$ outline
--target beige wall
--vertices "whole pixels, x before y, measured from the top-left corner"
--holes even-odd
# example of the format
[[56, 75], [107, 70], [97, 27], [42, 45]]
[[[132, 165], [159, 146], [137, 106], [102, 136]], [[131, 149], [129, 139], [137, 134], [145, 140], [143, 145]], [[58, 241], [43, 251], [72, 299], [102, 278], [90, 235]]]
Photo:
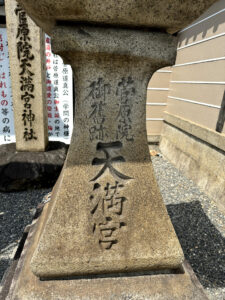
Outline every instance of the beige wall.
[[[166, 109], [168, 112], [215, 130], [225, 86], [225, 0], [218, 2], [214, 5], [188, 28], [181, 31], [178, 36], [179, 38], [176, 62], [172, 69], [170, 85], [168, 95], [168, 104]], [[222, 131], [225, 132], [225, 127]]]
[[[161, 134], [162, 121], [151, 121], [150, 118], [163, 118], [162, 111], [166, 111], [170, 113], [197, 123], [213, 130], [215, 129], [225, 88], [225, 0], [220, 0], [215, 4], [204, 14], [191, 25], [179, 32], [178, 37], [179, 38], [177, 51], [176, 64], [171, 68], [164, 68], [172, 73], [166, 73], [156, 72], [150, 81], [147, 99], [147, 131], [148, 135]], [[167, 103], [166, 106], [153, 106], [150, 104], [159, 102]], [[150, 88], [169, 88], [168, 91], [153, 90]], [[225, 125], [222, 132], [225, 133]]]
[[222, 133], [216, 132], [216, 126], [224, 94], [225, 86], [225, 0], [220, 0], [214, 5], [202, 16], [191, 25], [179, 32], [178, 37], [179, 41], [178, 44], [176, 61], [171, 73], [166, 110], [163, 117], [164, 119], [160, 141], [160, 150], [164, 156], [196, 183], [214, 202], [215, 206], [223, 212], [225, 211], [225, 201], [224, 168], [225, 158], [224, 154], [225, 148], [225, 125]]
[[146, 115], [147, 136], [159, 136], [161, 133], [163, 122], [163, 113], [166, 109], [168, 93], [170, 81], [171, 72], [171, 67], [166, 67], [154, 73], [149, 83], [147, 92]]

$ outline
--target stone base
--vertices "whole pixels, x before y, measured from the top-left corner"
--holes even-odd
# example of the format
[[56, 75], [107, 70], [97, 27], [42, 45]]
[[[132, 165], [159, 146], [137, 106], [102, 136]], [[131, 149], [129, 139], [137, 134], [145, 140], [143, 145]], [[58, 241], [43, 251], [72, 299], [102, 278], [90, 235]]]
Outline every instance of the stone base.
[[[22, 252], [17, 264], [13, 262], [11, 269], [7, 276], [5, 277], [1, 296], [0, 299], [13, 300], [57, 300], [61, 299], [65, 300], [82, 299], [98, 300], [121, 299], [140, 300], [144, 299], [161, 300], [204, 300], [208, 299], [204, 293], [203, 289], [188, 263], [184, 263], [179, 270], [169, 270], [145, 273], [123, 273], [106, 275], [77, 277], [70, 279], [65, 278], [62, 280], [48, 280], [42, 281], [33, 274], [30, 269], [30, 261], [40, 233], [40, 222], [34, 221], [31, 227]], [[46, 214], [47, 209], [46, 204], [43, 214]]]
[[30, 189], [35, 188], [48, 188], [54, 186], [55, 183], [60, 173], [64, 163], [68, 149], [68, 145], [60, 142], [50, 142], [46, 151], [42, 152], [20, 152], [16, 151], [16, 144], [14, 143], [3, 145], [0, 146], [0, 191], [6, 192]]
[[160, 135], [149, 135], [147, 136], [148, 144], [159, 144], [160, 139]]
[[225, 166], [225, 146], [224, 141], [225, 139], [223, 134], [219, 134], [197, 124], [173, 115], [166, 113], [160, 144], [160, 149], [163, 155], [188, 177], [194, 181], [211, 199], [213, 199], [216, 205], [221, 212], [225, 213], [225, 187], [224, 183], [225, 173], [225, 169], [221, 166]]

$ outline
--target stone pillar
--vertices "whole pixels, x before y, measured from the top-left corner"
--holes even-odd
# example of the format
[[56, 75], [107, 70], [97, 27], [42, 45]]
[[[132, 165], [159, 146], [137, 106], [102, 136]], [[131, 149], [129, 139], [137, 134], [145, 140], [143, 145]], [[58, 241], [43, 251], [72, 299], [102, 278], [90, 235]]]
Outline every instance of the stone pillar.
[[48, 141], [47, 115], [46, 104], [46, 83], [45, 54], [44, 33], [27, 15], [23, 9], [19, 6], [15, 0], [5, 0], [7, 27], [7, 32], [9, 48], [10, 67], [12, 86], [15, 131], [16, 135], [16, 149], [19, 151], [45, 151]]
[[76, 91], [76, 116], [73, 135], [66, 163], [54, 193], [42, 234], [31, 263], [32, 270], [40, 278], [70, 277], [75, 275], [153, 270], [162, 268], [171, 269], [179, 268], [183, 260], [183, 254], [160, 194], [153, 172], [148, 149], [146, 129], [146, 95], [147, 85], [152, 74], [158, 69], [174, 63], [177, 39], [165, 33], [147, 31], [103, 28], [79, 27], [58, 27], [52, 33], [53, 51], [63, 57], [66, 63], [70, 63], [74, 71]]
[[[183, 267], [183, 253], [161, 197], [154, 175], [148, 150], [146, 130], [146, 88], [152, 74], [158, 69], [174, 63], [176, 52], [176, 38], [165, 32], [171, 32], [197, 17], [203, 10], [216, 0], [157, 1], [153, 0], [141, 1], [85, 0], [81, 1], [75, 0], [17, 0], [24, 5], [32, 18], [50, 34], [53, 44], [53, 52], [60, 54], [66, 63], [70, 63], [74, 71], [76, 91], [76, 114], [74, 130], [68, 155], [62, 172], [52, 194], [50, 202], [45, 206], [37, 225], [30, 233], [20, 260], [11, 291], [11, 295], [8, 299], [111, 299], [205, 299], [205, 295]], [[83, 27], [80, 22], [92, 25]], [[161, 275], [151, 276], [156, 271]], [[130, 271], [132, 276], [123, 274]], [[91, 274], [101, 275], [94, 278]], [[135, 26], [135, 30], [130, 27]]]

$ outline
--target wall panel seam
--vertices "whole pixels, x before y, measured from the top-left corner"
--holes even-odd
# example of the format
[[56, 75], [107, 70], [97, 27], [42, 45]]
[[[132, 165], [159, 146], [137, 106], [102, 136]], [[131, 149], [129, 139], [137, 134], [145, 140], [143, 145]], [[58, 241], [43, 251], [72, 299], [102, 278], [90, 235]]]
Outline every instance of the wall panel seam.
[[168, 88], [156, 88], [148, 87], [147, 90], [156, 90], [163, 91], [167, 91], [170, 89]]
[[146, 118], [146, 121], [162, 121], [165, 119], [161, 118]]
[[176, 67], [191, 65], [204, 63], [209, 62], [213, 62], [223, 60], [225, 60], [225, 57], [218, 57], [220, 58], [215, 58], [203, 60], [191, 62], [189, 62], [181, 64], [177, 64], [173, 66], [173, 68]]
[[185, 28], [179, 31], [179, 33], [181, 33], [201, 23], [221, 13], [225, 11], [225, 8], [221, 10], [201, 20], [195, 23], [190, 25], [191, 26], [188, 26]]
[[170, 81], [170, 83], [181, 84], [208, 84], [221, 85], [225, 85], [225, 82], [221, 81], [222, 82], [210, 81]]
[[190, 47], [194, 45], [196, 45], [210, 40], [221, 37], [225, 35], [225, 32], [221, 33], [217, 35], [215, 35], [211, 37], [209, 37], [205, 39], [199, 40], [201, 41], [194, 42], [184, 46], [180, 47], [177, 48], [177, 51], [185, 48]]
[[168, 70], [160, 70], [156, 71], [156, 73], [172, 73], [172, 71]]
[[168, 98], [180, 101], [187, 102], [200, 105], [219, 109], [222, 107], [217, 105], [205, 103], [204, 102], [200, 102], [193, 100], [182, 98], [172, 96], [168, 96]]
[[154, 102], [151, 103], [147, 102], [149, 103], [146, 103], [146, 105], [153, 106], [165, 106], [168, 104], [166, 103], [162, 103], [156, 102], [158, 103], [152, 103]]

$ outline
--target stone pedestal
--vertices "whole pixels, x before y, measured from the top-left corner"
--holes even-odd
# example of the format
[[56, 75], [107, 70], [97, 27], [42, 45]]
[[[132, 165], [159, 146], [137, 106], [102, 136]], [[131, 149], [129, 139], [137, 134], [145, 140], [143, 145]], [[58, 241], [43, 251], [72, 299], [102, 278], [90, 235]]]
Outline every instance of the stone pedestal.
[[[191, 275], [186, 271], [180, 276], [170, 274], [181, 268], [184, 257], [155, 180], [148, 150], [145, 119], [146, 95], [147, 85], [151, 76], [157, 69], [173, 64], [176, 53], [176, 38], [165, 32], [170, 32], [196, 17], [215, 0], [180, 1], [158, 1], [152, 0], [142, 1], [130, 0], [117, 2], [110, 0], [93, 2], [88, 0], [81, 1], [73, 0], [64, 1], [46, 0], [19, 0], [28, 10], [33, 19], [51, 35], [53, 44], [53, 52], [61, 55], [66, 63], [71, 63], [74, 72], [76, 92], [76, 116], [74, 130], [70, 147], [64, 167], [53, 193], [50, 203], [45, 209], [38, 226], [27, 246], [27, 255], [19, 260], [21, 269], [14, 281], [8, 299], [166, 299], [205, 299], [204, 293], [193, 282]], [[179, 13], [174, 13], [178, 7], [183, 7]], [[148, 18], [140, 18], [141, 14], [147, 14]], [[169, 277], [163, 277], [165, 272], [170, 273]], [[157, 278], [150, 275], [161, 273]], [[119, 24], [121, 28], [112, 28]], [[140, 273], [147, 276], [139, 277]], [[80, 22], [87, 25], [83, 27]]]
[[66, 28], [60, 27], [53, 32], [53, 51], [67, 60], [72, 66], [75, 75], [76, 97], [76, 113], [75, 128], [66, 162], [55, 195], [52, 200], [52, 205], [31, 264], [33, 272], [40, 278], [72, 277], [76, 275], [135, 271], [167, 268], [172, 269], [177, 268], [183, 262], [183, 254], [159, 192], [154, 176], [148, 150], [145, 119], [146, 95], [147, 86], [150, 77], [157, 69], [173, 63], [175, 57], [176, 38], [168, 34], [153, 32], [144, 32], [132, 30], [95, 28], [89, 27]]
[[16, 139], [16, 147], [17, 151], [45, 151], [48, 141], [47, 115], [46, 102], [46, 84], [45, 53], [44, 34], [42, 30], [38, 27], [35, 24], [15, 0], [5, 0], [7, 27], [7, 32], [9, 47], [10, 68], [12, 87], [14, 115], [14, 120]]
[[156, 272], [145, 272], [105, 274], [94, 276], [80, 276], [68, 279], [60, 280], [41, 280], [32, 273], [30, 266], [30, 262], [38, 242], [42, 230], [43, 220], [48, 214], [48, 204], [45, 206], [40, 218], [35, 220], [30, 228], [22, 253], [17, 251], [17, 259], [20, 254], [19, 262], [14, 261], [8, 273], [3, 282], [3, 289], [1, 295], [1, 299], [10, 300], [76, 300], [84, 299], [91, 300], [123, 300], [127, 299], [136, 300], [208, 300], [198, 280], [189, 265], [185, 262], [176, 270], [172, 271], [167, 270]]

